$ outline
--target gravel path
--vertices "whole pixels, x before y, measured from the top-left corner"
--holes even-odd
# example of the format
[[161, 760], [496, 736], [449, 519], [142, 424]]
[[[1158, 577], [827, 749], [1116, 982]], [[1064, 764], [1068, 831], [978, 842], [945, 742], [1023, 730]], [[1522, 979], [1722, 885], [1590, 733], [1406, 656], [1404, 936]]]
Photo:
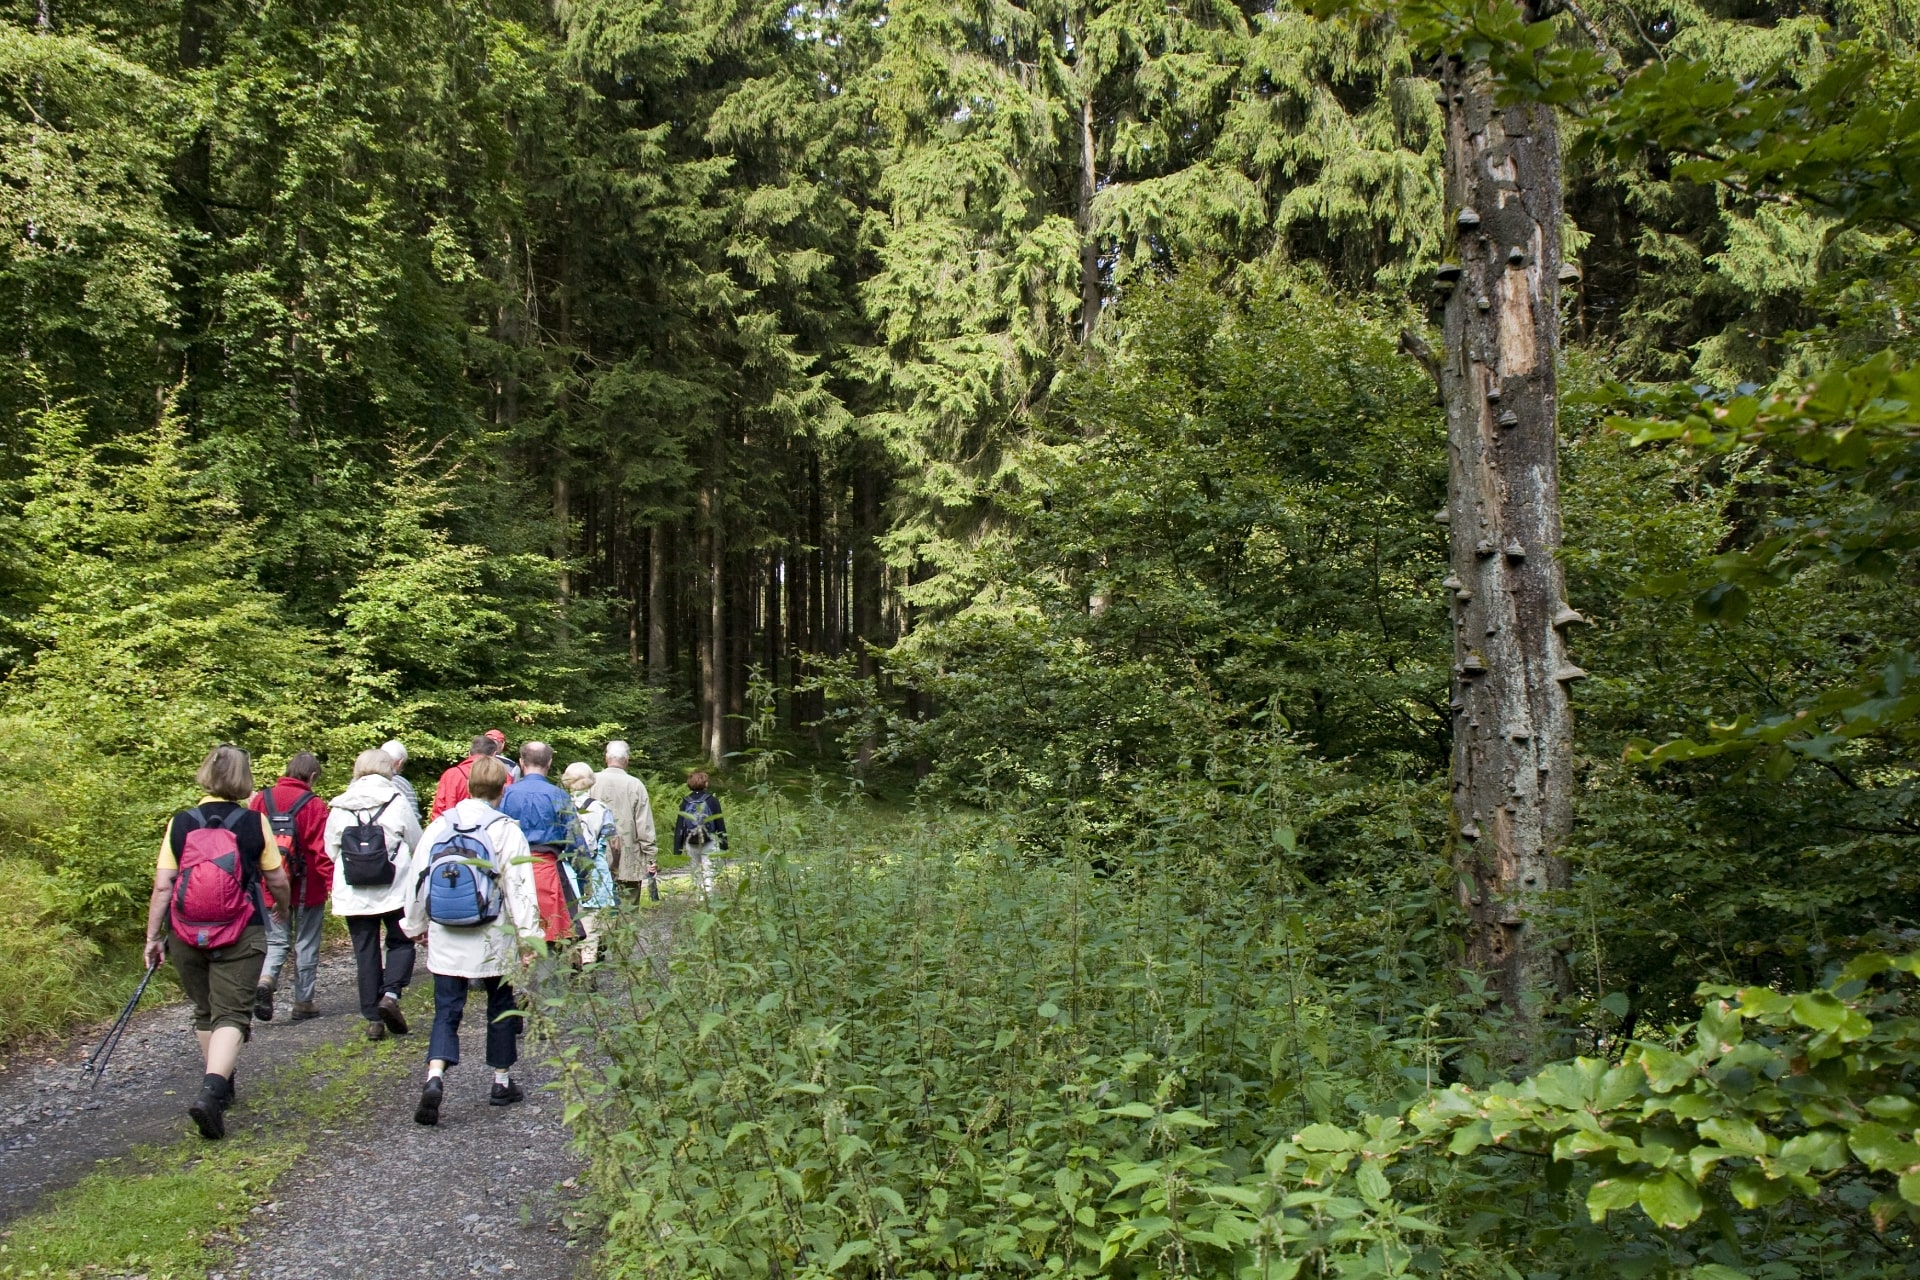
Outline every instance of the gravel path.
[[[383, 1064], [366, 1115], [307, 1134], [307, 1155], [275, 1186], [273, 1202], [255, 1207], [230, 1260], [208, 1280], [384, 1280], [388, 1277], [507, 1275], [535, 1280], [565, 1280], [586, 1275], [595, 1244], [576, 1203], [581, 1163], [568, 1144], [559, 1097], [541, 1088], [553, 1075], [540, 1065], [551, 1046], [528, 1043], [515, 1073], [529, 1097], [512, 1108], [491, 1108], [476, 1008], [470, 1004], [466, 1027], [469, 1061], [451, 1070], [439, 1126], [426, 1129], [411, 1120], [424, 1070], [431, 990], [417, 981], [406, 1002], [415, 1030], [405, 1046], [405, 1079]], [[105, 1028], [0, 1070], [0, 1227], [91, 1172], [97, 1162], [144, 1144], [167, 1145], [194, 1132], [184, 1110], [199, 1088], [200, 1066], [184, 1003], [144, 1010], [129, 1026], [97, 1090], [80, 1067]], [[307, 1053], [326, 1044], [364, 1042], [350, 954], [341, 948], [323, 955], [315, 997], [320, 1017], [293, 1025], [284, 998], [274, 1023], [258, 1024], [239, 1064], [239, 1100], [227, 1119], [235, 1137], [256, 1132], [273, 1117], [248, 1106], [248, 1095], [266, 1081], [281, 1082]], [[662, 955], [675, 907], [645, 915], [636, 944], [642, 953]]]
[[369, 1123], [325, 1144], [277, 1185], [275, 1203], [255, 1215], [235, 1264], [208, 1280], [323, 1278], [327, 1280], [383, 1280], [387, 1277], [511, 1275], [536, 1280], [565, 1280], [582, 1272], [591, 1244], [569, 1240], [568, 1217], [579, 1162], [567, 1143], [558, 1097], [538, 1090], [552, 1076], [537, 1067], [515, 1073], [529, 1093], [526, 1103], [495, 1109], [486, 1102], [491, 1079], [475, 1043], [471, 1061], [451, 1069], [439, 1125], [427, 1129], [412, 1122], [418, 1080], [378, 1097]]
[[[529, 1044], [516, 1074], [529, 1096], [514, 1108], [491, 1108], [477, 1013], [471, 1004], [464, 1029], [470, 1061], [452, 1069], [439, 1126], [425, 1129], [411, 1120], [425, 1061], [430, 995], [417, 980], [407, 1002], [413, 1023], [405, 1078], [377, 1081], [371, 1112], [341, 1127], [308, 1134], [308, 1154], [275, 1186], [273, 1202], [256, 1208], [231, 1263], [209, 1280], [495, 1275], [561, 1280], [581, 1274], [593, 1241], [569, 1239], [579, 1161], [570, 1148], [557, 1097], [540, 1089], [552, 1076], [538, 1065], [548, 1049]], [[99, 1159], [123, 1155], [138, 1144], [168, 1144], [194, 1133], [184, 1108], [197, 1092], [201, 1076], [187, 1005], [175, 1003], [143, 1012], [130, 1024], [96, 1092], [80, 1067], [105, 1028], [0, 1073], [0, 1226], [89, 1173]], [[317, 1018], [293, 1025], [284, 998], [274, 1023], [258, 1025], [239, 1062], [239, 1101], [227, 1118], [231, 1136], [246, 1135], [269, 1119], [247, 1105], [249, 1091], [284, 1072], [309, 1051], [330, 1042], [359, 1042], [363, 1036], [350, 952], [324, 954], [316, 989]]]
[[[135, 1145], [169, 1143], [194, 1131], [184, 1109], [198, 1093], [202, 1074], [187, 1004], [175, 1003], [144, 1010], [130, 1022], [96, 1090], [81, 1067], [106, 1030], [104, 1024], [57, 1050], [12, 1063], [0, 1076], [0, 1226], [33, 1207], [43, 1195], [78, 1182], [99, 1159], [123, 1155]], [[323, 955], [314, 999], [321, 1016], [295, 1025], [289, 1021], [289, 998], [283, 993], [275, 1022], [256, 1025], [251, 1042], [243, 1049], [238, 1075], [240, 1101], [228, 1118], [234, 1133], [246, 1132], [254, 1120], [245, 1102], [251, 1085], [324, 1043], [364, 1034], [350, 955], [344, 951]]]

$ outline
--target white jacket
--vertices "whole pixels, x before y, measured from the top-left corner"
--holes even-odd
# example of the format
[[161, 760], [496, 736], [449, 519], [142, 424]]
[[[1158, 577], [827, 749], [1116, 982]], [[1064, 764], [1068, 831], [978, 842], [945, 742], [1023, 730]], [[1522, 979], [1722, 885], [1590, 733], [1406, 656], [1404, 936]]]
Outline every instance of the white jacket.
[[[331, 801], [323, 845], [333, 865], [331, 900], [333, 914], [340, 916], [382, 915], [402, 908], [419, 867], [418, 851], [422, 835], [416, 814], [403, 789], [389, 779], [373, 773], [354, 780], [346, 791]], [[340, 848], [344, 831], [364, 819], [374, 819], [378, 811], [377, 821], [387, 835], [387, 847], [395, 868], [394, 882], [385, 886], [351, 886], [346, 881]]]
[[[467, 797], [429, 824], [419, 843], [420, 854], [400, 927], [412, 938], [428, 933], [428, 969], [436, 975], [469, 978], [504, 977], [518, 967], [516, 938], [527, 943], [545, 942], [528, 843], [516, 822], [481, 800]], [[501, 916], [490, 924], [468, 927], [451, 927], [428, 921], [426, 872], [434, 846], [453, 832], [456, 826], [467, 829], [482, 828], [494, 852], [504, 904]]]

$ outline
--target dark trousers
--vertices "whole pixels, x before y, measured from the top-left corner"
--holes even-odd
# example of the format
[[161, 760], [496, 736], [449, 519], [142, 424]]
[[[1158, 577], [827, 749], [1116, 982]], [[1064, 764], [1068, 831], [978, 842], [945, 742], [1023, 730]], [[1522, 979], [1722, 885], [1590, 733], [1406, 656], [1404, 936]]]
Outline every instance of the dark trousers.
[[[346, 917], [356, 964], [359, 1000], [363, 1017], [369, 1021], [379, 1020], [378, 1003], [384, 994], [391, 992], [397, 996], [410, 982], [416, 959], [416, 945], [399, 927], [403, 912], [396, 910], [382, 915], [358, 915]], [[382, 925], [385, 929], [384, 957], [381, 939]]]
[[459, 1031], [471, 983], [483, 986], [487, 994], [486, 1064], [497, 1070], [509, 1069], [517, 1060], [517, 1041], [520, 1020], [519, 1016], [501, 1017], [517, 1008], [512, 984], [503, 977], [472, 979], [435, 974], [434, 978], [435, 1012], [428, 1055], [429, 1060], [440, 1059], [451, 1065], [459, 1062]]

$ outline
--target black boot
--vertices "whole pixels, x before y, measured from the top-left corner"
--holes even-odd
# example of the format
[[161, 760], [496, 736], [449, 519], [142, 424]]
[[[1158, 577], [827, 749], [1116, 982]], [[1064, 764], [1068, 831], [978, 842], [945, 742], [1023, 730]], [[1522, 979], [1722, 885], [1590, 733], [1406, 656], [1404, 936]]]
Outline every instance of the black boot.
[[507, 1084], [494, 1083], [491, 1087], [489, 1101], [491, 1106], [502, 1107], [512, 1105], [521, 1101], [524, 1097], [524, 1092], [519, 1084], [510, 1080]]
[[429, 1126], [437, 1125], [443, 1094], [443, 1082], [441, 1077], [435, 1076], [428, 1080], [423, 1090], [414, 1117], [418, 1124]]
[[202, 1137], [208, 1140], [220, 1140], [226, 1135], [224, 1117], [231, 1100], [231, 1084], [225, 1077], [209, 1073], [204, 1076], [200, 1095], [188, 1110]]

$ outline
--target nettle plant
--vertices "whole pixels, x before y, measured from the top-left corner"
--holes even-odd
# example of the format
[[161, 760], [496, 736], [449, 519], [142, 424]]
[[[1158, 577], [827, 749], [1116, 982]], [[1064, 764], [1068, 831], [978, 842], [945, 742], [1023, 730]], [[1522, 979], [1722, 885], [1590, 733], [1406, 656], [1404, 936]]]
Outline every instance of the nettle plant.
[[[1360, 1097], [1416, 1098], [1444, 1056], [1439, 1016], [1410, 996], [1430, 981], [1415, 965], [1399, 972], [1351, 926], [1338, 932], [1297, 894], [1232, 892], [1191, 873], [1102, 878], [1077, 861], [1023, 864], [992, 819], [920, 814], [913, 826], [815, 809], [779, 841], [809, 856], [762, 859], [736, 891], [684, 917], [666, 981], [643, 959], [569, 998], [560, 1013], [587, 1039], [564, 1063], [569, 1117], [592, 1159], [607, 1216], [606, 1272], [614, 1276], [921, 1275], [986, 1273], [1161, 1275], [1313, 1274], [1385, 1250], [1403, 1263], [1429, 1225], [1415, 1212], [1388, 1205], [1350, 1220], [1342, 1194], [1276, 1178], [1263, 1161], [1303, 1125], [1354, 1119]], [[1363, 971], [1330, 983], [1333, 946], [1378, 958]], [[1408, 922], [1380, 919], [1405, 942]]]

